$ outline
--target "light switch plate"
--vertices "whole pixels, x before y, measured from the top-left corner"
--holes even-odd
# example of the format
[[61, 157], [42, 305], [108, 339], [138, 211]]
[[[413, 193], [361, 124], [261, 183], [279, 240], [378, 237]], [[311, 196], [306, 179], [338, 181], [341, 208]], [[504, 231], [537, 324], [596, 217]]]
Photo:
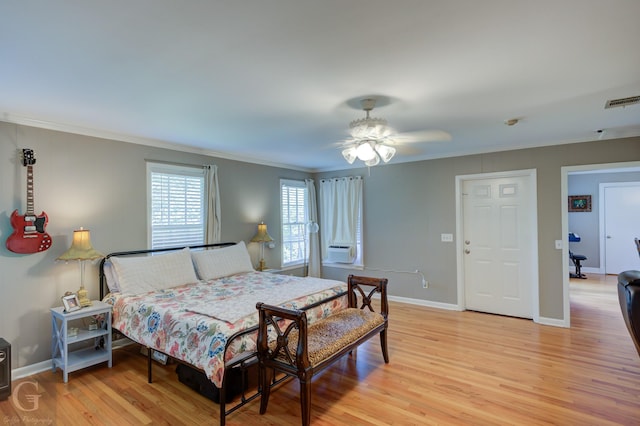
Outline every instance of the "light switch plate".
[[563, 249], [562, 248], [562, 240], [555, 240], [555, 248], [559, 250]]
[[441, 242], [453, 242], [453, 234], [447, 234], [443, 233], [442, 235], [441, 233]]

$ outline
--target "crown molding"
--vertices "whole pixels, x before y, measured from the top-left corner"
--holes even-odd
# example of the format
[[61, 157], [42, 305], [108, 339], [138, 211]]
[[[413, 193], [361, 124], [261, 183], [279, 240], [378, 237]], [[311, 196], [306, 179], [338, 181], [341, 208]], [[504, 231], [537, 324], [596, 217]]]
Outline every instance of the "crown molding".
[[3, 112], [0, 117], [0, 121], [15, 124], [93, 137], [167, 149], [184, 152], [209, 156], [224, 159], [284, 169], [313, 173], [313, 169], [306, 168], [285, 164], [270, 162], [249, 156], [240, 156], [196, 147], [157, 139], [143, 137], [101, 129], [97, 129], [62, 123], [38, 119], [6, 112]]

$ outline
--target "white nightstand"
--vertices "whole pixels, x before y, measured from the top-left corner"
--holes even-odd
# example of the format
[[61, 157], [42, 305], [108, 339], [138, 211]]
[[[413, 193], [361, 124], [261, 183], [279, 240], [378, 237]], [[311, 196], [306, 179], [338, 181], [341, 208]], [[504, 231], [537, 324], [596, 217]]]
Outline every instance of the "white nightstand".
[[[54, 373], [58, 367], [62, 370], [64, 382], [68, 382], [68, 373], [102, 362], [108, 362], [108, 367], [112, 368], [112, 344], [111, 321], [112, 306], [106, 303], [98, 301], [92, 301], [92, 305], [66, 314], [63, 307], [51, 308], [52, 330], [52, 369]], [[68, 337], [69, 321], [83, 319], [91, 320], [94, 315], [104, 315], [104, 321], [99, 322], [97, 330], [89, 330], [86, 325], [79, 327], [77, 335]], [[87, 341], [94, 339], [94, 345], [86, 347]], [[85, 345], [75, 345], [84, 341]]]

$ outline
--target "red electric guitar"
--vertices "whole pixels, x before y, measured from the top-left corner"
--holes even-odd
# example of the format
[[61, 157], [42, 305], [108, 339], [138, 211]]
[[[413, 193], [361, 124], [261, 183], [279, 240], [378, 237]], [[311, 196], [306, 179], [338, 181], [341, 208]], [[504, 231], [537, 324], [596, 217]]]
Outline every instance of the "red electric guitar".
[[35, 216], [34, 209], [33, 165], [36, 163], [32, 149], [23, 149], [23, 165], [27, 167], [27, 207], [25, 215], [18, 215], [18, 209], [14, 210], [10, 218], [10, 222], [14, 231], [8, 238], [6, 242], [6, 248], [12, 252], [26, 254], [35, 253], [47, 250], [51, 246], [52, 242], [50, 235], [46, 233], [45, 228], [48, 221], [48, 217], [45, 212], [41, 212], [39, 216]]

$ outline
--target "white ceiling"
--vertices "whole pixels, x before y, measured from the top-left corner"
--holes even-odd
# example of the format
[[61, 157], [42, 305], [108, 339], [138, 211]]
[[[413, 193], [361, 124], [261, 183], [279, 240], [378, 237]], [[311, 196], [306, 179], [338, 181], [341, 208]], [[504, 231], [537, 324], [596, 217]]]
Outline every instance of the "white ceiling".
[[[0, 119], [148, 143], [166, 142], [185, 145], [185, 149], [307, 170], [328, 170], [347, 167], [336, 144], [346, 137], [349, 121], [365, 116], [357, 107], [357, 99], [378, 94], [387, 105], [375, 109], [372, 115], [384, 117], [399, 132], [441, 129], [452, 134], [452, 141], [414, 143], [400, 147], [392, 163], [508, 149], [640, 135], [640, 104], [604, 110], [606, 100], [640, 95], [640, 0], [395, 0], [251, 0], [231, 1], [115, 0], [95, 2], [80, 0], [34, 1], [2, 1], [0, 8]], [[520, 118], [518, 125], [505, 126], [505, 119]]]

